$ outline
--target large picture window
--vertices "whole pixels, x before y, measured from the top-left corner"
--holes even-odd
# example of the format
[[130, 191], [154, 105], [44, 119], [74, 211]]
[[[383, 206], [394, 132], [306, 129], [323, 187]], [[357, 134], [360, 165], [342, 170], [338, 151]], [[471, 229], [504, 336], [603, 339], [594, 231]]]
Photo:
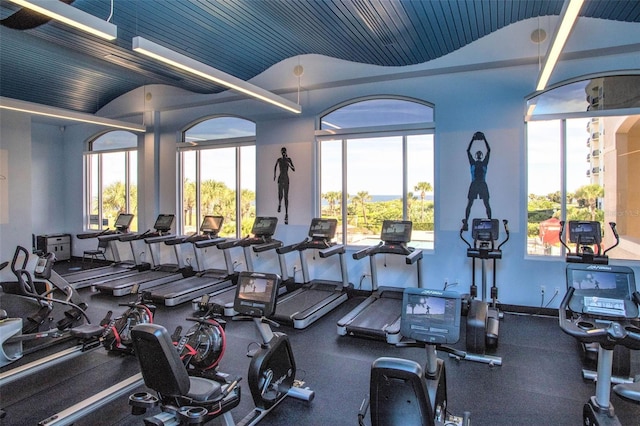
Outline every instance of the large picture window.
[[127, 131], [112, 131], [103, 134], [89, 142], [88, 150], [85, 154], [85, 229], [93, 230], [114, 229], [114, 224], [119, 213], [129, 213], [134, 214], [134, 218], [130, 226], [130, 230], [137, 231], [137, 135]]
[[566, 249], [558, 242], [559, 221], [587, 220], [600, 222], [603, 233], [603, 250], [612, 247], [616, 241], [608, 223], [614, 222], [620, 237], [620, 245], [608, 253], [609, 258], [640, 260], [640, 193], [635, 189], [640, 177], [640, 76], [612, 76], [580, 81], [558, 87], [529, 100], [529, 112], [527, 126], [527, 145], [528, 225], [527, 254], [532, 255], [564, 256]]
[[255, 123], [240, 118], [227, 116], [211, 118], [200, 122], [183, 132], [183, 140], [178, 149], [180, 178], [179, 187], [180, 191], [179, 204], [180, 220], [182, 232], [186, 234], [197, 232], [205, 215], [217, 215], [225, 217], [220, 236], [238, 237], [250, 233], [255, 215], [255, 171], [256, 167], [255, 150]]
[[370, 245], [378, 243], [383, 220], [412, 220], [413, 226], [411, 246], [432, 249], [434, 245], [434, 167], [433, 108], [427, 104], [404, 99], [386, 98], [362, 100], [338, 107], [321, 118], [320, 129], [316, 134], [319, 148], [319, 212], [322, 217], [334, 217], [339, 221], [338, 238], [341, 242], [352, 245]]

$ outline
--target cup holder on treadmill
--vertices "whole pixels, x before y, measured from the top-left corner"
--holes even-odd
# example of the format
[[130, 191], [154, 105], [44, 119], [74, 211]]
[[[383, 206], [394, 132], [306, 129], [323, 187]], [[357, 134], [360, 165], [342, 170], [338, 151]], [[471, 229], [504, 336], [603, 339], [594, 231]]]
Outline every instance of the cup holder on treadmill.
[[582, 320], [582, 321], [577, 322], [577, 326], [581, 328], [586, 330], [595, 328], [595, 324], [591, 322]]
[[628, 332], [640, 334], [640, 327], [633, 325], [627, 325], [623, 328]]

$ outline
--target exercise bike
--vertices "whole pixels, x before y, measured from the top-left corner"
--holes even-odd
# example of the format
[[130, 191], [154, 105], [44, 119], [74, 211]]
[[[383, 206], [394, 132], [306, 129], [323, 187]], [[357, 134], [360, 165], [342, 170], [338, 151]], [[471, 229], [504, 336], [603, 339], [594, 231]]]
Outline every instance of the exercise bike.
[[[573, 220], [568, 222], [560, 221], [559, 241], [567, 250], [565, 259], [568, 265], [573, 264], [598, 265], [609, 265], [609, 259], [607, 253], [619, 244], [619, 237], [615, 222], [609, 222], [609, 226], [616, 242], [604, 251], [602, 247], [602, 231], [600, 222], [594, 221], [581, 221]], [[629, 348], [622, 345], [616, 345], [614, 349], [612, 375], [612, 383], [624, 383], [632, 381], [631, 376], [631, 354]], [[598, 357], [598, 343], [583, 343], [581, 345], [583, 360], [589, 364], [596, 365]], [[585, 380], [596, 380], [596, 371], [589, 366], [581, 371]], [[571, 250], [570, 244], [575, 245], [575, 252]]]
[[[559, 323], [561, 330], [584, 343], [595, 343], [598, 347], [598, 363], [595, 395], [591, 397], [583, 407], [583, 425], [588, 426], [611, 425], [620, 425], [610, 400], [612, 379], [613, 351], [616, 346], [621, 345], [634, 350], [640, 349], [640, 328], [633, 320], [639, 317], [640, 294], [636, 290], [634, 272], [629, 268], [621, 266], [570, 264], [567, 268], [567, 278], [568, 290], [559, 308]], [[632, 385], [624, 384], [616, 385], [613, 390], [624, 398], [630, 399], [636, 402], [640, 401], [640, 387], [637, 383]]]
[[358, 421], [361, 426], [365, 425], [366, 413], [371, 410], [371, 426], [419, 425], [436, 426], [470, 426], [470, 412], [465, 412], [461, 418], [447, 412], [447, 393], [445, 362], [437, 357], [437, 349], [447, 352], [463, 360], [466, 353], [444, 345], [456, 343], [459, 339], [461, 311], [461, 299], [459, 294], [454, 292], [412, 288], [405, 288], [403, 295], [401, 326], [401, 334], [408, 339], [395, 345], [400, 347], [417, 346], [425, 347], [427, 358], [424, 368], [417, 362], [401, 358], [383, 357], [377, 359], [372, 363], [370, 383], [370, 395], [363, 403], [358, 414]]
[[[475, 218], [472, 223], [472, 229], [473, 247], [463, 236], [466, 224], [463, 220], [463, 226], [460, 231], [460, 237], [467, 246], [467, 257], [472, 258], [472, 283], [470, 287], [470, 298], [468, 305], [466, 328], [466, 349], [467, 353], [466, 360], [485, 363], [491, 366], [502, 365], [501, 357], [486, 354], [487, 349], [494, 349], [498, 346], [500, 313], [497, 306], [498, 294], [498, 288], [496, 284], [496, 272], [497, 260], [502, 258], [502, 247], [509, 239], [508, 220], [502, 220], [506, 237], [496, 248], [496, 243], [499, 238], [499, 221], [495, 219], [481, 219]], [[490, 292], [491, 302], [487, 302], [486, 296], [487, 290], [486, 260], [491, 260], [493, 277]], [[481, 267], [481, 298], [477, 300], [478, 292], [476, 281], [476, 259], [480, 259]]]
[[[148, 292], [140, 292], [138, 283], [131, 288], [131, 294], [138, 294], [136, 301], [118, 304], [119, 306], [128, 307], [120, 317], [112, 318], [112, 311], [109, 311], [100, 324], [101, 330], [99, 339], [103, 347], [108, 351], [129, 354], [133, 353], [131, 330], [138, 324], [152, 323], [156, 308], [151, 302]], [[72, 334], [80, 337], [79, 332], [85, 331], [80, 328], [75, 328], [71, 330]], [[91, 331], [86, 330], [88, 334]]]
[[231, 379], [229, 375], [219, 371], [218, 366], [225, 352], [226, 342], [224, 322], [214, 318], [214, 311], [212, 310], [197, 318], [187, 318], [196, 323], [182, 336], [182, 327], [178, 327], [171, 337], [164, 327], [154, 324], [143, 324], [135, 326], [132, 331], [134, 351], [139, 362], [143, 379], [146, 386], [156, 391], [157, 396], [144, 392], [138, 392], [129, 396], [129, 404], [134, 415], [143, 415], [149, 409], [160, 405], [162, 412], [144, 419], [145, 425], [200, 425], [221, 416], [223, 425], [230, 426], [235, 424], [230, 411], [240, 403], [241, 390], [239, 386], [240, 378]]
[[251, 272], [240, 272], [238, 279], [234, 308], [240, 315], [234, 319], [248, 318], [252, 319], [262, 340], [258, 349], [247, 354], [252, 358], [250, 364], [247, 377], [249, 388], [254, 402], [255, 408], [239, 422], [237, 426], [255, 425], [288, 396], [309, 402], [313, 400], [315, 393], [296, 378], [296, 365], [289, 339], [286, 334], [272, 331], [271, 327], [279, 324], [267, 318], [274, 314], [276, 307], [276, 299], [280, 282], [279, 276], [272, 274], [266, 274]]

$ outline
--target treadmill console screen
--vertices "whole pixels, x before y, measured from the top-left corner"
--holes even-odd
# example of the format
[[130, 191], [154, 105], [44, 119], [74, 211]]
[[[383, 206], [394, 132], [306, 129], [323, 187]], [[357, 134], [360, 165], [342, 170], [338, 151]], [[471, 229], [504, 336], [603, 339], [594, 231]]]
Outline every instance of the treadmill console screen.
[[638, 316], [637, 306], [632, 302], [632, 295], [636, 290], [635, 279], [633, 270], [627, 267], [619, 266], [580, 264], [568, 264], [566, 271], [567, 286], [576, 289], [569, 303], [569, 307], [573, 312], [597, 315], [608, 317], [615, 317], [634, 318]]
[[392, 243], [407, 243], [411, 240], [412, 226], [412, 221], [402, 221], [384, 220], [383, 222], [381, 234], [381, 240], [385, 242]]
[[439, 344], [452, 344], [458, 342], [460, 334], [461, 298], [457, 292], [412, 288], [405, 288], [403, 295], [403, 300], [401, 316], [401, 332], [402, 336], [426, 343]]
[[499, 221], [496, 219], [482, 219], [474, 218], [472, 224], [472, 239], [479, 241], [497, 241], [499, 237]]
[[584, 245], [601, 244], [601, 230], [600, 223], [596, 221], [569, 221], [569, 240], [571, 243]]
[[241, 314], [256, 317], [269, 317], [274, 314], [279, 283], [279, 277], [274, 274], [268, 274], [249, 272], [244, 271], [239, 274], [236, 289], [236, 293], [234, 303], [234, 309]]
[[217, 235], [221, 228], [224, 218], [221, 216], [214, 216], [208, 215], [205, 216], [201, 225], [200, 230], [203, 233]]
[[337, 219], [319, 218], [313, 218], [309, 230], [308, 236], [314, 238], [321, 238], [325, 239], [330, 240], [334, 238], [337, 226]]
[[117, 230], [123, 230], [123, 231], [128, 229], [133, 219], [134, 215], [132, 214], [120, 213], [122, 214], [119, 214], [114, 225]]
[[275, 233], [278, 221], [277, 217], [256, 217], [251, 231], [254, 236], [259, 237], [270, 237]]
[[154, 225], [154, 229], [161, 232], [166, 232], [170, 230], [174, 220], [174, 215], [172, 214], [160, 214], [157, 219]]

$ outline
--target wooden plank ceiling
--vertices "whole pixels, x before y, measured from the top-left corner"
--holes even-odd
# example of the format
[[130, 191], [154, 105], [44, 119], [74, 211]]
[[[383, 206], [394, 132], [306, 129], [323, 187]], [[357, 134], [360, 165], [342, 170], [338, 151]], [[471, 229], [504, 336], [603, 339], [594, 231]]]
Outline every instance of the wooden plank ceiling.
[[[166, 66], [140, 56], [131, 50], [132, 37], [141, 36], [247, 81], [281, 60], [303, 54], [319, 54], [351, 61], [384, 66], [401, 66], [423, 63], [445, 55], [505, 26], [526, 19], [560, 14], [563, 0], [453, 0], [449, 1], [381, 0], [115, 0], [111, 22], [118, 26], [118, 39], [114, 42], [103, 41], [52, 21], [37, 25], [27, 20], [28, 14], [8, 1], [0, 2], [0, 95], [12, 98], [79, 111], [93, 113], [118, 96], [145, 84], [170, 84], [198, 93], [214, 93], [224, 90], [206, 81], [177, 72]], [[580, 16], [640, 23], [640, 1], [588, 0]], [[77, 8], [104, 19], [110, 15], [111, 0], [64, 0]]]

